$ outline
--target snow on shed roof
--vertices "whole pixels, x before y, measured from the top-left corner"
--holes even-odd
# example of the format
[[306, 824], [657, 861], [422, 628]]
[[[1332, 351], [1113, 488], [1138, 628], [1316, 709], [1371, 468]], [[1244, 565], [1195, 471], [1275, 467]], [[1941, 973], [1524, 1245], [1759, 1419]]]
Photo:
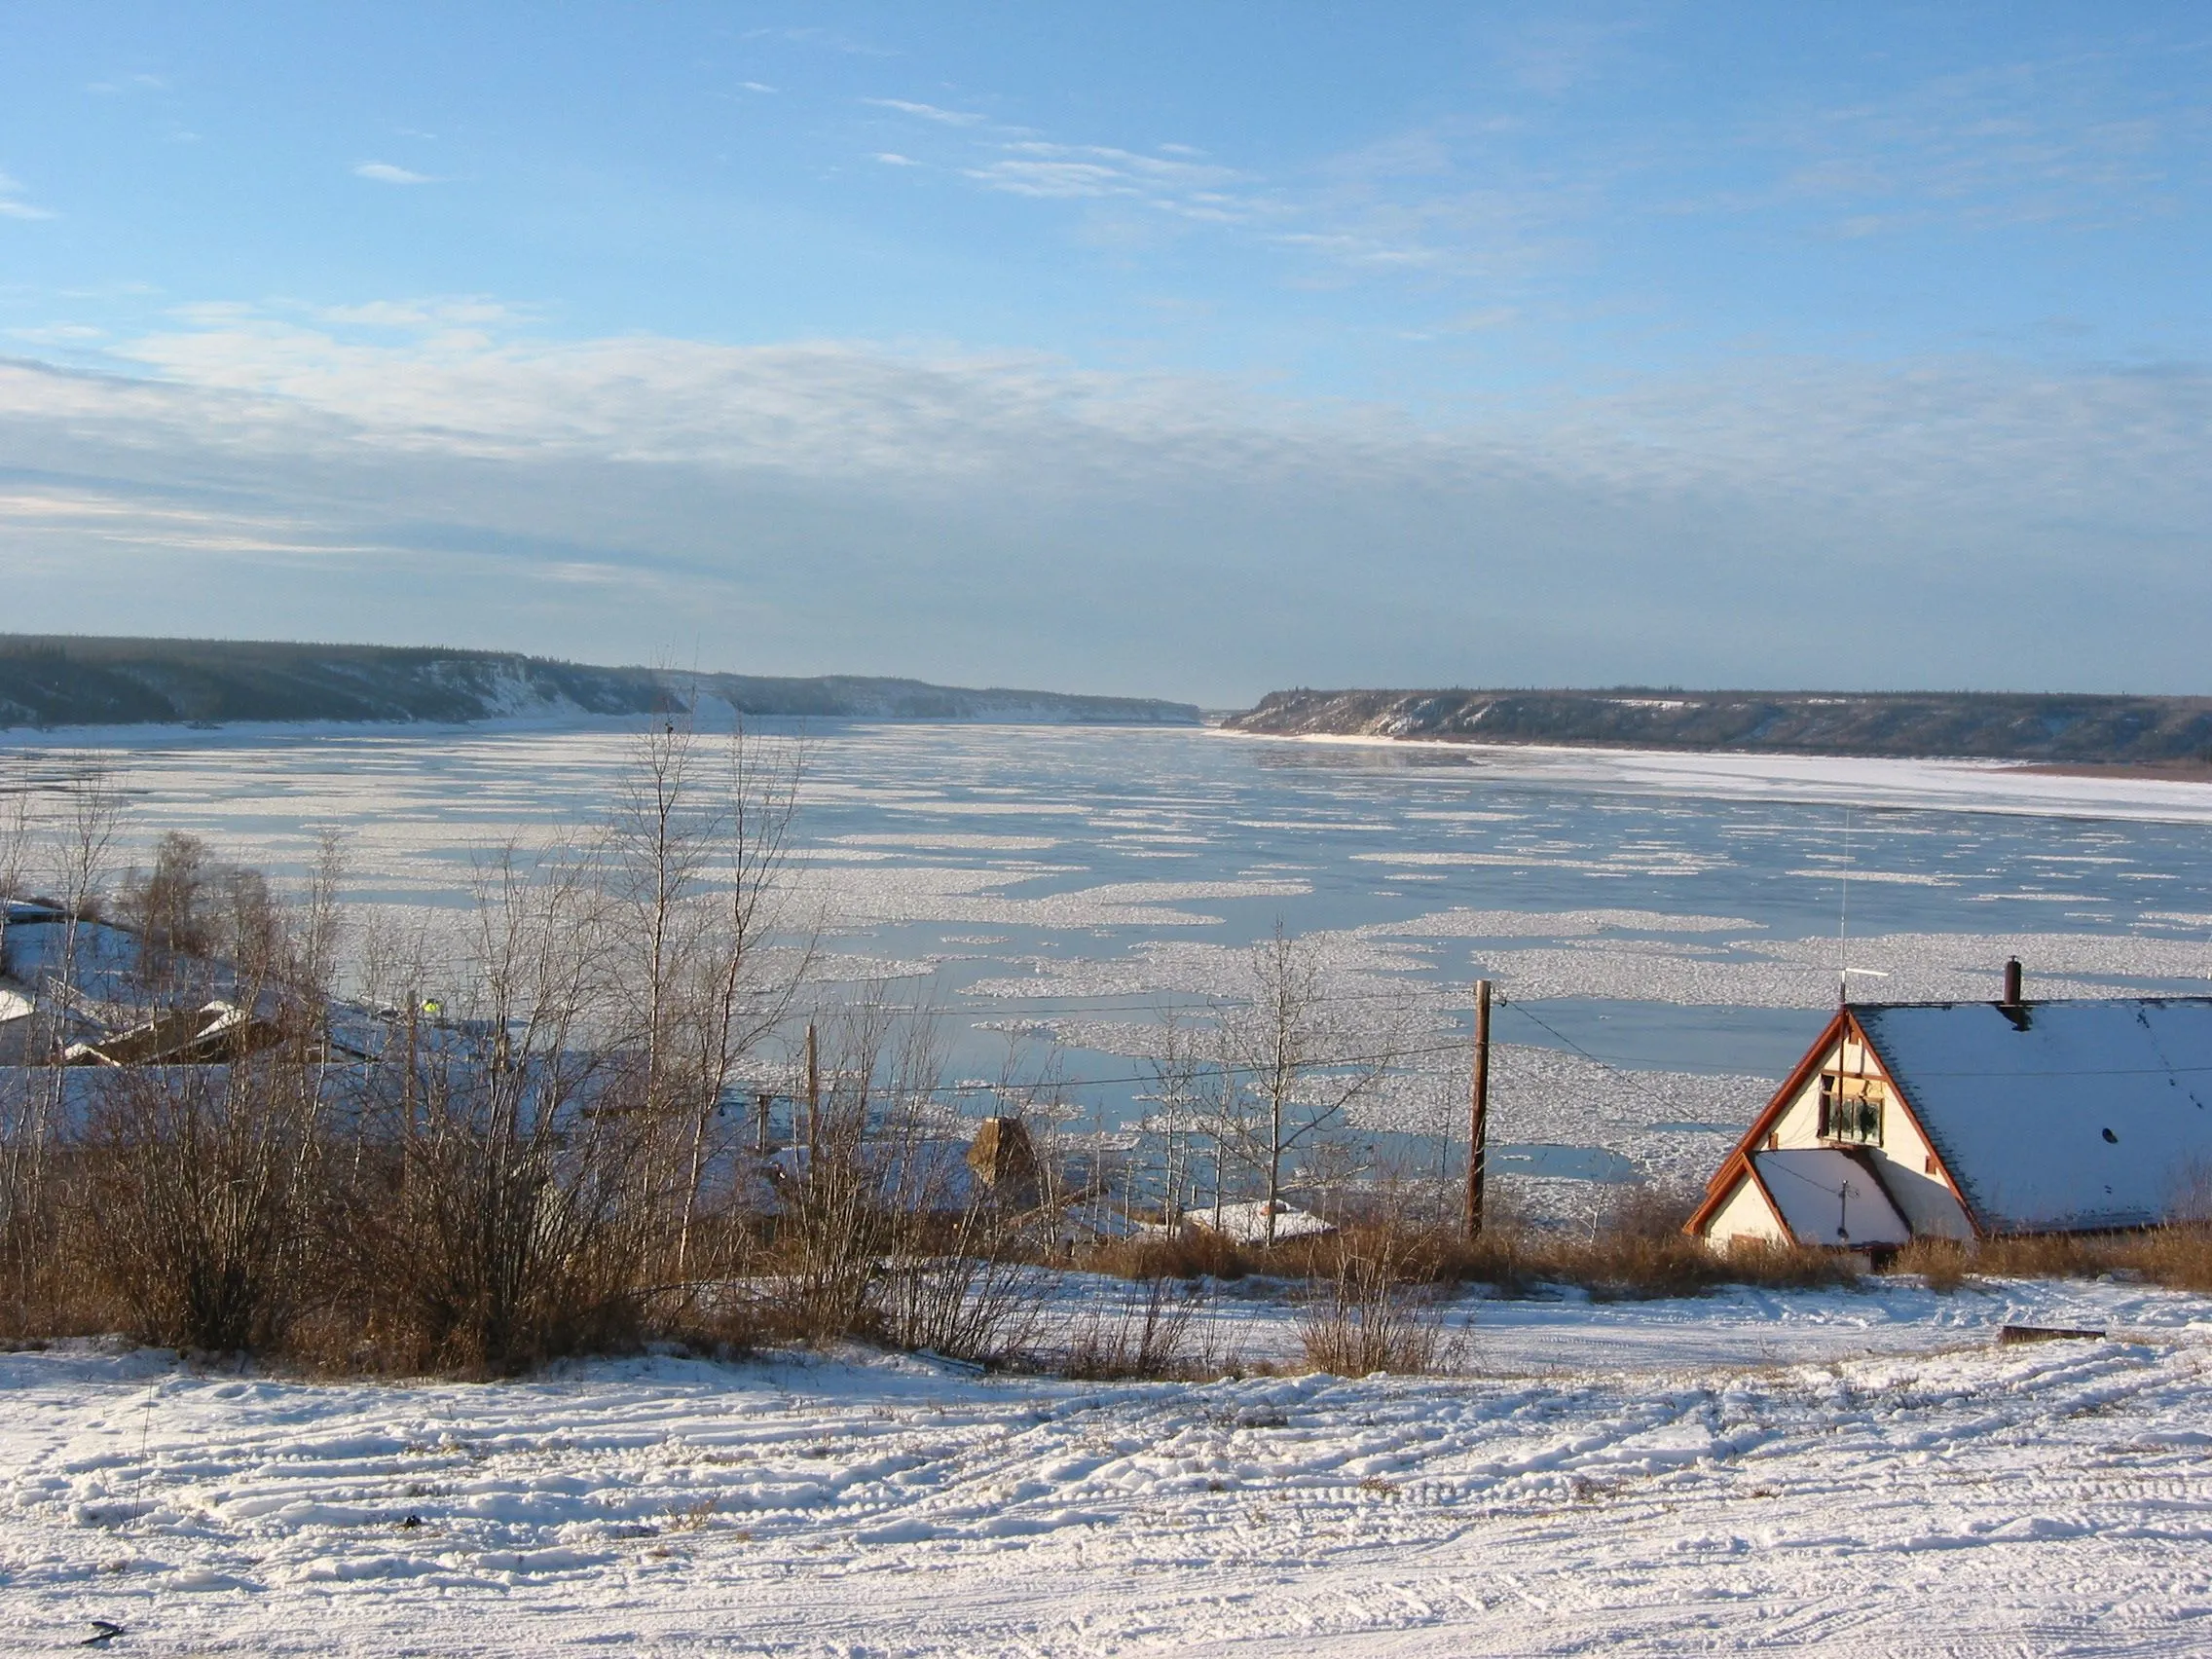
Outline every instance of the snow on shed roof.
[[1751, 1161], [1760, 1181], [1797, 1243], [1812, 1246], [1855, 1246], [1901, 1244], [1909, 1241], [1912, 1233], [1872, 1174], [1846, 1151], [1819, 1147], [1754, 1153]]
[[1851, 1010], [1984, 1231], [2061, 1231], [2150, 1225], [2168, 1217], [2193, 1183], [2212, 1172], [2212, 998], [2025, 1003], [2009, 1010], [1995, 1004], [1861, 1006]]
[[[1195, 1207], [1183, 1212], [1184, 1222], [1211, 1230], [1239, 1242], [1261, 1242], [1269, 1236], [1267, 1200], [1252, 1200], [1212, 1206]], [[1277, 1241], [1302, 1236], [1335, 1233], [1335, 1227], [1324, 1219], [1278, 1199], [1273, 1204], [1273, 1236]]]

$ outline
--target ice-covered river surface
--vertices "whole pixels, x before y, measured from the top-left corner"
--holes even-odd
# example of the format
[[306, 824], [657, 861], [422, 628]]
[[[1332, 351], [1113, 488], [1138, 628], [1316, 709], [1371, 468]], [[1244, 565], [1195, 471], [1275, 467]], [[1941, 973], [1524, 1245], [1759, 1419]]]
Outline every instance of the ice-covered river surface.
[[[1834, 1006], [1839, 966], [1867, 971], [1854, 994], [1887, 1001], [1992, 997], [2004, 958], [2018, 954], [2041, 997], [2212, 989], [2212, 786], [2144, 779], [2059, 777], [1984, 764], [1268, 740], [1198, 729], [818, 723], [805, 730], [803, 899], [828, 917], [825, 970], [841, 979], [894, 978], [899, 996], [946, 1010], [959, 1076], [996, 1078], [1011, 1027], [1051, 1027], [1069, 1045], [1081, 1099], [1109, 1120], [1126, 1116], [1161, 1007], [1235, 994], [1251, 945], [1279, 924], [1315, 941], [1345, 1029], [1411, 985], [1427, 1004], [1419, 1055], [1370, 1116], [1402, 1129], [1451, 1122], [1461, 1109], [1468, 982], [1488, 976], [1503, 994], [1493, 1123], [1506, 1168], [1567, 1176], [1702, 1176]], [[606, 810], [636, 742], [628, 727], [100, 733], [127, 770], [134, 847], [174, 827], [283, 871], [303, 868], [318, 826], [347, 831], [354, 897], [375, 904], [455, 904], [494, 848], [584, 826]]]

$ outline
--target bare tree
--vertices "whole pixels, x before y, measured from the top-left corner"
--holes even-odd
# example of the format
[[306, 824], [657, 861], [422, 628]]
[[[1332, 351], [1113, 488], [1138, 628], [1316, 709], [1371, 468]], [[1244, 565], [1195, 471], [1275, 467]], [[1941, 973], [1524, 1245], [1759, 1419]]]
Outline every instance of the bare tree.
[[211, 849], [197, 835], [172, 830], [165, 832], [156, 844], [152, 868], [142, 879], [133, 871], [121, 892], [119, 906], [123, 920], [140, 935], [136, 973], [141, 979], [154, 979], [181, 959], [205, 955], [211, 943], [206, 932], [212, 885], [220, 878]]
[[1179, 1011], [1170, 1007], [1161, 1011], [1159, 1043], [1147, 1065], [1154, 1083], [1153, 1098], [1158, 1108], [1154, 1123], [1161, 1141], [1161, 1220], [1173, 1229], [1195, 1195], [1197, 1154], [1204, 1133], [1208, 1064], [1203, 1035]]
[[[69, 1015], [79, 1004], [80, 960], [85, 930], [111, 871], [114, 843], [127, 803], [115, 768], [106, 756], [93, 753], [72, 758], [60, 811], [47, 825], [50, 868], [64, 910], [57, 968], [41, 977], [37, 1001], [45, 1009], [40, 1040], [58, 1051]], [[55, 1064], [40, 1088], [28, 1088], [6, 1152], [5, 1189], [12, 1216], [35, 1228], [46, 1204], [52, 1143], [62, 1120], [66, 1095], [62, 1069]], [[18, 1226], [18, 1252], [36, 1248]]]
[[[39, 1113], [47, 1080], [37, 1079], [19, 1064], [0, 1069], [0, 1268], [4, 1268], [12, 1302], [18, 1313], [27, 1300], [29, 1279], [42, 1248], [26, 1193], [31, 1120]], [[11, 761], [5, 781], [0, 783], [0, 974], [10, 969], [8, 901], [19, 897], [34, 855], [33, 781], [27, 757], [18, 754]], [[8, 1059], [28, 1059], [40, 1038], [41, 1022], [16, 1005]]]
[[[1220, 1112], [1214, 1131], [1235, 1158], [1255, 1173], [1262, 1191], [1265, 1243], [1273, 1244], [1287, 1164], [1295, 1156], [1308, 1159], [1347, 1131], [1349, 1107], [1379, 1088], [1402, 1044], [1387, 1003], [1363, 1003], [1364, 1014], [1355, 1018], [1324, 992], [1321, 962], [1312, 945], [1290, 935], [1278, 924], [1271, 938], [1252, 948], [1250, 1001], [1213, 1005], [1219, 1043]], [[1332, 1176], [1342, 1179], [1342, 1158], [1331, 1157]]]
[[881, 981], [866, 984], [819, 1018], [822, 1096], [802, 1138], [779, 1168], [778, 1239], [780, 1297], [772, 1321], [798, 1335], [824, 1336], [863, 1329], [873, 1315], [888, 1262], [913, 1245], [912, 1222], [940, 1198], [945, 1168], [934, 1161], [927, 1138], [929, 1108], [942, 1072], [936, 1022], [922, 1013], [898, 1007]]
[[27, 757], [19, 754], [11, 757], [0, 777], [0, 970], [5, 968], [6, 901], [22, 897], [22, 884], [30, 866], [33, 849], [33, 785]]
[[[335, 842], [326, 840], [314, 877], [299, 903], [278, 900], [256, 871], [214, 866], [203, 846], [165, 846], [171, 886], [158, 907], [168, 911], [171, 942], [204, 925], [211, 949], [167, 955], [151, 986], [159, 995], [192, 1004], [217, 996], [233, 1008], [228, 1047], [186, 1063], [133, 1065], [92, 1073], [92, 1189], [101, 1225], [87, 1232], [88, 1254], [124, 1298], [144, 1335], [186, 1346], [229, 1350], [278, 1341], [293, 1312], [329, 1288], [312, 1258], [326, 1139], [327, 1035], [342, 868]], [[214, 874], [202, 884], [217, 901], [211, 906], [193, 902], [174, 880], [183, 871]]]
[[739, 1068], [788, 1017], [810, 970], [819, 927], [793, 915], [793, 833], [804, 765], [803, 749], [795, 743], [766, 752], [739, 723], [729, 737], [701, 874], [707, 882], [687, 982], [684, 1067], [687, 1150], [676, 1257], [677, 1277], [688, 1277], [702, 1190], [711, 1156], [710, 1132]]
[[650, 1108], [661, 1102], [679, 989], [686, 963], [688, 905], [709, 849], [712, 810], [697, 789], [697, 741], [688, 714], [680, 722], [674, 714], [655, 719], [636, 739], [607, 830], [608, 857], [606, 871], [610, 897], [628, 924], [626, 989], [634, 1003], [644, 1059], [645, 1099]]
[[554, 851], [531, 860], [510, 847], [482, 871], [461, 959], [446, 970], [462, 981], [448, 1000], [410, 986], [370, 1103], [380, 1119], [365, 1172], [345, 1212], [366, 1296], [393, 1305], [393, 1316], [416, 1334], [422, 1359], [506, 1371], [577, 1342], [607, 1337], [633, 1315], [642, 1239], [634, 1200], [643, 1125], [638, 1076], [610, 1030], [601, 951], [604, 912], [590, 862]]
[[641, 1056], [645, 1148], [638, 1173], [652, 1189], [640, 1199], [669, 1217], [673, 1247], [669, 1265], [679, 1288], [690, 1279], [703, 1187], [718, 1152], [713, 1131], [738, 1069], [787, 1018], [812, 951], [811, 935], [792, 926], [792, 835], [804, 761], [800, 745], [764, 743], [737, 723], [719, 756], [702, 742], [688, 717], [669, 714], [640, 734], [602, 847], [604, 881], [623, 937], [614, 941], [631, 1044]]

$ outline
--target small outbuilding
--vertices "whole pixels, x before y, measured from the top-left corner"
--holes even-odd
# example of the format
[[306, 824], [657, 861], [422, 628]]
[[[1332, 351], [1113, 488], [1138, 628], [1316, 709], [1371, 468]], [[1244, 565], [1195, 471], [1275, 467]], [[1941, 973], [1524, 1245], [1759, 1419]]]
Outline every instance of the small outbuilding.
[[2008, 966], [2006, 997], [1994, 1003], [1844, 1005], [1720, 1166], [1685, 1231], [1721, 1249], [1743, 1242], [1788, 1243], [1879, 1252], [1920, 1237], [1955, 1238], [2111, 1231], [2153, 1226], [2202, 1210], [2212, 1165], [2212, 997], [2028, 1002], [2019, 995], [2017, 964]]
[[1215, 1233], [1239, 1243], [1281, 1242], [1296, 1238], [1334, 1234], [1338, 1229], [1325, 1219], [1277, 1199], [1272, 1206], [1264, 1199], [1190, 1208], [1182, 1213], [1181, 1225]]

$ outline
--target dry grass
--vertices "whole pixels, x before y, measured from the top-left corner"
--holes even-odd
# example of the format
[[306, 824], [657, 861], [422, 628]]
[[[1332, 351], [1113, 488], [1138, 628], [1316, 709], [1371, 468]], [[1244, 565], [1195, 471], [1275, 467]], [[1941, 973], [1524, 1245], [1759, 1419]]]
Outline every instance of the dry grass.
[[1243, 1248], [1235, 1241], [1202, 1228], [1187, 1227], [1178, 1234], [1161, 1234], [1101, 1242], [1084, 1257], [1082, 1265], [1091, 1272], [1133, 1280], [1167, 1278], [1194, 1280], [1208, 1278], [1229, 1282], [1259, 1272], [1276, 1271], [1267, 1251]]
[[1502, 1298], [1527, 1297], [1552, 1286], [1579, 1286], [1601, 1301], [1692, 1297], [1733, 1283], [1786, 1290], [1847, 1287], [1859, 1278], [1853, 1262], [1833, 1252], [1781, 1246], [1742, 1249], [1719, 1257], [1680, 1232], [1696, 1195], [1660, 1188], [1625, 1189], [1586, 1235], [1530, 1225], [1509, 1214], [1470, 1241], [1452, 1229], [1405, 1226], [1380, 1219], [1350, 1220], [1337, 1234], [1283, 1241], [1274, 1246], [1239, 1245], [1198, 1229], [1103, 1246], [1085, 1261], [1091, 1270], [1133, 1279], [1167, 1274], [1189, 1278], [1265, 1275], [1323, 1286], [1339, 1277], [1346, 1260], [1384, 1263], [1393, 1285], [1484, 1286]]
[[1968, 1259], [1964, 1247], [1954, 1240], [1924, 1238], [1915, 1240], [1898, 1252], [1887, 1264], [1886, 1271], [1893, 1274], [1920, 1276], [1930, 1290], [1946, 1295], [1954, 1293], [1968, 1283]]
[[2165, 1288], [2212, 1294], [2212, 1228], [2201, 1223], [2161, 1229], [2139, 1239], [2132, 1264], [2149, 1278]]
[[1970, 1282], [1970, 1276], [2093, 1279], [2114, 1273], [2138, 1278], [2170, 1289], [2212, 1294], [2212, 1225], [2194, 1221], [2133, 1233], [2067, 1235], [1993, 1238], [1965, 1243], [1943, 1240], [1919, 1240], [1899, 1251], [1887, 1266], [1888, 1272], [1921, 1275], [1932, 1290], [1948, 1294]]

